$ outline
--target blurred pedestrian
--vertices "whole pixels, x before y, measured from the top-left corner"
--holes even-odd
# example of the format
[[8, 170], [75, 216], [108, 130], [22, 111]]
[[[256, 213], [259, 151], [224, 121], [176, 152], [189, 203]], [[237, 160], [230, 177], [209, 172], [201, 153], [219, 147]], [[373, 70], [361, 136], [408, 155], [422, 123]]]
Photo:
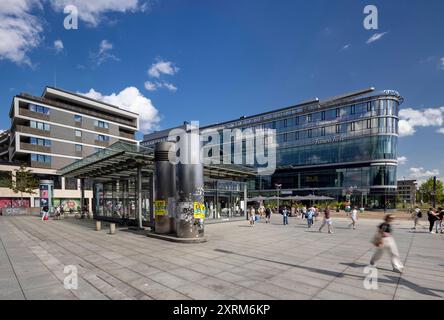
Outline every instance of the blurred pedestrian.
[[249, 215], [250, 221], [250, 226], [254, 227], [255, 223], [255, 218], [256, 220], [255, 213], [255, 208], [252, 206], [250, 209], [250, 217]]
[[330, 208], [328, 205], [324, 210], [324, 219], [322, 224], [320, 228], [319, 227], [319, 231], [320, 233], [326, 224], [328, 228], [328, 233], [331, 234], [333, 233], [332, 228], [332, 220], [330, 214]]
[[373, 267], [376, 262], [380, 259], [386, 250], [390, 256], [393, 269], [393, 271], [402, 273], [404, 267], [401, 261], [399, 256], [399, 252], [395, 241], [392, 235], [393, 229], [391, 225], [395, 217], [391, 214], [387, 214], [383, 223], [379, 225], [377, 233], [373, 241], [374, 246], [375, 244], [376, 249], [371, 259], [370, 263]]
[[282, 209], [283, 221], [283, 225], [288, 225], [288, 218], [289, 212], [287, 208], [287, 207], [284, 206], [283, 211]]
[[435, 213], [435, 209], [433, 208], [429, 208], [429, 209], [427, 212], [429, 224], [429, 233], [434, 234], [433, 228], [435, 224], [435, 222], [439, 219], [437, 214]]
[[352, 221], [349, 225], [348, 227], [351, 228], [352, 226], [354, 231], [356, 229], [356, 225], [358, 218], [358, 211], [356, 205], [350, 213], [350, 217]]
[[49, 214], [49, 210], [48, 206], [44, 206], [42, 209], [42, 221], [47, 220], [48, 220]]
[[419, 224], [420, 226], [420, 223], [419, 222], [422, 217], [422, 213], [418, 206], [416, 206], [414, 211], [413, 212], [413, 217], [412, 217], [414, 221], [414, 225], [413, 229], [416, 229]]
[[307, 219], [307, 224], [308, 228], [311, 228], [313, 224], [313, 220], [315, 212], [313, 207], [310, 207], [307, 211], [306, 217]]
[[271, 210], [269, 206], [267, 206], [265, 210], [265, 219], [266, 223], [270, 223], [271, 217]]

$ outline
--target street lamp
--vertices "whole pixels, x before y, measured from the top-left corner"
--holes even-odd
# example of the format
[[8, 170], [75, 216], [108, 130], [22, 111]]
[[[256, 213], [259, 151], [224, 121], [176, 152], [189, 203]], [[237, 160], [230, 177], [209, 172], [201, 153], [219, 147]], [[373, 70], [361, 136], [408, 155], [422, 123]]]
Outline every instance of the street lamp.
[[277, 209], [278, 213], [280, 212], [279, 209], [279, 202], [280, 190], [282, 186], [282, 184], [275, 184], [275, 186], [277, 190]]

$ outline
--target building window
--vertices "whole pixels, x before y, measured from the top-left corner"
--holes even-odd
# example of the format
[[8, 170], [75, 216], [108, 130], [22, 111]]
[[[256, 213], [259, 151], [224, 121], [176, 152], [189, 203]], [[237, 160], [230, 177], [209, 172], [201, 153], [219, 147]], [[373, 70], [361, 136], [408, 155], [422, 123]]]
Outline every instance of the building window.
[[102, 135], [98, 135], [98, 139], [97, 140], [102, 142], [106, 142], [109, 141], [109, 136]]
[[75, 122], [82, 122], [82, 116], [78, 115], [74, 115]]
[[340, 117], [340, 108], [336, 108], [336, 118]]
[[51, 163], [51, 156], [38, 154], [31, 154], [31, 161], [39, 162], [44, 163]]
[[75, 151], [78, 152], [82, 152], [82, 145], [76, 144], [75, 147]]
[[307, 133], [308, 134], [308, 138], [312, 138], [312, 129], [309, 129]]
[[312, 114], [308, 114], [307, 117], [307, 122], [310, 123], [312, 122]]
[[284, 119], [283, 123], [283, 127], [287, 127], [287, 119]]
[[322, 127], [321, 130], [321, 136], [325, 136], [325, 131], [326, 133], [325, 127]]
[[372, 107], [371, 102], [367, 102], [367, 112], [371, 112], [372, 111]]
[[33, 104], [30, 104], [29, 106], [29, 110], [35, 112], [41, 113], [44, 114], [49, 115], [50, 111], [49, 112], [49, 108]]
[[340, 126], [338, 123], [335, 128], [335, 132], [338, 133], [340, 133]]
[[350, 124], [350, 131], [353, 131], [351, 132], [355, 131], [356, 125], [356, 124], [357, 123], [353, 122], [351, 123]]
[[366, 124], [367, 122], [367, 129], [371, 129], [372, 125], [371, 124], [371, 119], [367, 119]]
[[354, 115], [356, 112], [356, 107], [357, 106], [353, 105], [351, 107], [351, 115]]
[[324, 121], [325, 121], [326, 115], [325, 111], [322, 111], [321, 114], [321, 120]]
[[82, 137], [82, 131], [78, 130], [75, 130], [75, 136], [78, 137]]
[[286, 132], [283, 136], [283, 142], [287, 142], [288, 136], [287, 138], [287, 134]]
[[51, 141], [47, 139], [43, 139], [39, 138], [31, 137], [30, 141], [32, 145], [48, 146], [48, 147], [51, 146]]
[[299, 140], [299, 132], [295, 132], [295, 140]]
[[34, 121], [30, 121], [30, 127], [36, 129], [46, 131], [50, 131], [50, 125], [42, 122]]
[[109, 124], [106, 122], [98, 120], [95, 121], [95, 126], [101, 128], [107, 129], [109, 128]]
[[294, 120], [295, 125], [299, 125], [299, 117], [295, 117]]

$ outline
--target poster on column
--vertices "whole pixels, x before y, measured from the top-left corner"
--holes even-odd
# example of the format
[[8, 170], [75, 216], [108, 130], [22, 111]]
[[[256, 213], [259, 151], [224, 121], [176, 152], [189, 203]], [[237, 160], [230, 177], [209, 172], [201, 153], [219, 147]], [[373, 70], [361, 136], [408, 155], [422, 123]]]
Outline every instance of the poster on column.
[[159, 215], [166, 215], [166, 200], [155, 200], [154, 203], [154, 212], [156, 216]]
[[205, 205], [203, 203], [195, 202], [194, 203], [194, 218], [197, 219], [205, 219]]

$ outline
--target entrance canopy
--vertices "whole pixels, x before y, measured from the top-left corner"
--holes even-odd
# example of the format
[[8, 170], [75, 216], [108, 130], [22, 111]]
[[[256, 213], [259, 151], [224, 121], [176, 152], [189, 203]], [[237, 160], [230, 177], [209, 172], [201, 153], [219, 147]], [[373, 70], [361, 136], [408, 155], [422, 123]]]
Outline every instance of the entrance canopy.
[[[110, 146], [82, 159], [75, 162], [59, 170], [58, 173], [63, 176], [77, 178], [90, 178], [96, 180], [102, 180], [104, 181], [118, 179], [124, 179], [137, 174], [137, 168], [141, 166], [142, 172], [150, 174], [154, 171], [154, 149], [139, 145], [118, 141]], [[252, 167], [229, 164], [224, 164], [218, 165], [213, 164], [209, 165], [204, 165], [204, 176], [216, 179], [244, 179], [256, 175], [256, 170]]]

